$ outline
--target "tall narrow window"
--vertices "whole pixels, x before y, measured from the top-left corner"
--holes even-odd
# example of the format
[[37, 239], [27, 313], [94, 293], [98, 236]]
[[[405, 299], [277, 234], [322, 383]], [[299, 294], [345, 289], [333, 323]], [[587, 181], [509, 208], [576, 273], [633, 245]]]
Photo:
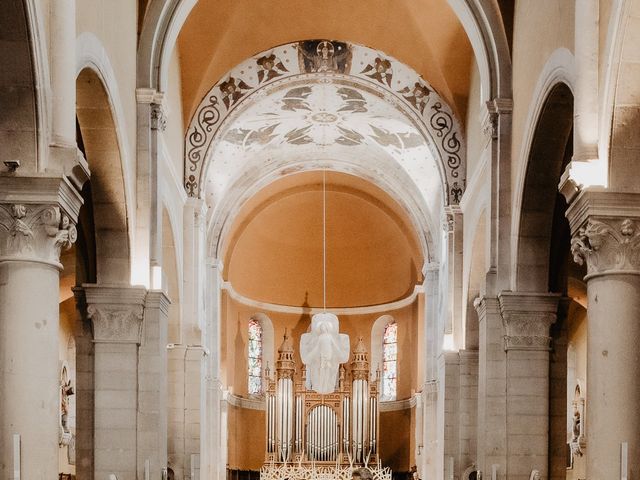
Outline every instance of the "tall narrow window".
[[257, 320], [252, 318], [249, 322], [248, 333], [248, 394], [258, 394], [262, 393], [262, 364], [263, 342], [263, 333], [261, 323]]
[[386, 325], [383, 336], [383, 363], [382, 390], [382, 400], [388, 401], [396, 399], [397, 383], [397, 323], [393, 322]]

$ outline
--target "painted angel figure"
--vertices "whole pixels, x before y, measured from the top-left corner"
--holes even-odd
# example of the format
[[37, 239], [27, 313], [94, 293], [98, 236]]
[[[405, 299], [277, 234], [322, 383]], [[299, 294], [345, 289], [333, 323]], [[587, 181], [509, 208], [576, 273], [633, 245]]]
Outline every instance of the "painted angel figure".
[[339, 333], [339, 322], [336, 315], [324, 312], [312, 316], [311, 331], [301, 336], [300, 352], [302, 360], [306, 367], [307, 373], [307, 388], [322, 394], [334, 393], [339, 367], [348, 360], [350, 351], [349, 335]]

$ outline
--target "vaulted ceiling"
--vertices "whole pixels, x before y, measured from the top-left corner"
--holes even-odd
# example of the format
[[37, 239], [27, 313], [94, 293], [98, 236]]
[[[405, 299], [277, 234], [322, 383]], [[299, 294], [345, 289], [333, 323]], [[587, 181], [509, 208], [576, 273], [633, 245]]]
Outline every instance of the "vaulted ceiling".
[[182, 75], [183, 110], [186, 126], [205, 93], [231, 69], [247, 58], [278, 45], [308, 39], [321, 38], [348, 41], [382, 51], [411, 67], [433, 86], [461, 118], [465, 116], [472, 56], [470, 43], [458, 19], [445, 0], [359, 0], [324, 2], [313, 0], [275, 0], [267, 2], [251, 0], [199, 1], [191, 12], [178, 38]]

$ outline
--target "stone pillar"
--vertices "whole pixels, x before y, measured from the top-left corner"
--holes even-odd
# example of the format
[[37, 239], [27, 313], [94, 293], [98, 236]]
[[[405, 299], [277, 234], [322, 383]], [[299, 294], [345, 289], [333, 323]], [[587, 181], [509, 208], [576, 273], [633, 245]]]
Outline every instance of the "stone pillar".
[[[588, 318], [587, 376], [588, 394], [586, 407], [587, 443], [587, 477], [591, 480], [606, 480], [621, 478], [638, 478], [640, 474], [640, 417], [636, 413], [640, 400], [640, 383], [636, 379], [640, 366], [640, 350], [638, 346], [640, 329], [640, 194], [610, 192], [603, 189], [587, 189], [580, 193], [567, 210], [572, 236], [572, 252], [576, 261], [587, 265]], [[625, 442], [628, 448], [628, 472], [621, 472], [621, 446]]]
[[78, 313], [78, 319], [74, 334], [76, 346], [76, 383], [75, 387], [76, 403], [76, 478], [83, 480], [93, 479], [94, 467], [93, 455], [94, 451], [94, 411], [95, 407], [94, 400], [94, 349], [91, 322], [88, 317], [84, 289], [76, 287], [73, 290], [76, 301], [76, 306]]
[[119, 480], [136, 480], [137, 451], [138, 383], [138, 349], [141, 342], [143, 313], [146, 291], [143, 287], [89, 285], [82, 285], [85, 291], [88, 315], [91, 319], [93, 327], [95, 355], [94, 376], [95, 391], [94, 474], [96, 479], [108, 478], [109, 474], [115, 474]]
[[50, 46], [51, 68], [51, 91], [53, 99], [52, 106], [52, 141], [55, 146], [73, 147], [74, 153], [76, 144], [76, 57], [75, 53], [76, 31], [76, 17], [75, 0], [57, 0], [51, 3]]
[[506, 440], [506, 362], [504, 349], [503, 328], [498, 299], [494, 297], [481, 297], [475, 301], [479, 322], [478, 384], [477, 441], [477, 462], [478, 468], [483, 474], [483, 478], [491, 478], [492, 465], [497, 465], [497, 480], [505, 480], [507, 447]]
[[[14, 469], [20, 468], [21, 477], [27, 479], [52, 479], [58, 476], [58, 450], [60, 407], [59, 353], [59, 272], [62, 267], [59, 261], [60, 250], [69, 246], [75, 241], [77, 234], [74, 223], [82, 203], [81, 197], [65, 178], [42, 177], [38, 178], [0, 176], [0, 359], [0, 478], [14, 478]], [[14, 456], [14, 436], [19, 436], [21, 462]]]
[[486, 103], [486, 108], [483, 120], [483, 130], [487, 138], [490, 157], [490, 189], [491, 193], [489, 209], [490, 228], [489, 263], [489, 272], [486, 279], [486, 292], [492, 296], [509, 286], [510, 273], [511, 223], [511, 138], [513, 101], [509, 98], [494, 98]]
[[138, 353], [138, 401], [137, 424], [137, 457], [138, 479], [145, 478], [145, 464], [148, 464], [148, 470], [150, 478], [161, 478], [161, 470], [167, 466], [167, 346], [168, 312], [170, 301], [163, 291], [154, 291], [147, 292], [145, 301], [144, 316], [144, 327], [142, 333], [142, 341]]
[[445, 234], [447, 253], [447, 258], [446, 262], [447, 268], [447, 289], [446, 296], [447, 300], [444, 330], [444, 335], [450, 335], [454, 346], [460, 347], [463, 343], [462, 311], [463, 257], [463, 229], [462, 212], [458, 206], [449, 206], [445, 208]]
[[223, 397], [223, 387], [221, 382], [220, 361], [221, 333], [221, 303], [220, 290], [222, 282], [221, 275], [221, 267], [215, 259], [209, 259], [207, 263], [205, 286], [206, 284], [206, 302], [205, 306], [206, 318], [203, 334], [209, 353], [204, 362], [204, 380], [203, 403], [207, 421], [202, 423], [201, 442], [201, 477], [216, 480], [224, 480], [226, 476], [226, 459], [227, 455], [226, 434], [227, 427], [225, 406], [226, 402]]
[[469, 467], [475, 464], [477, 456], [477, 412], [478, 390], [478, 352], [473, 350], [462, 350], [459, 352], [460, 360], [459, 405], [459, 418], [458, 422], [459, 436], [459, 446], [458, 459], [459, 471], [461, 474]]
[[[166, 129], [166, 118], [162, 107], [163, 95], [154, 89], [138, 88], [136, 92], [137, 106], [137, 200], [136, 231], [136, 241], [135, 250], [137, 263], [149, 269], [141, 274], [135, 281], [144, 284], [150, 284], [152, 267], [161, 265], [162, 218], [159, 199], [158, 150], [158, 135]], [[152, 288], [160, 288], [160, 285], [152, 285]]]
[[507, 457], [506, 475], [509, 480], [529, 480], [532, 470], [538, 470], [543, 478], [547, 478], [548, 466], [549, 420], [549, 374], [550, 326], [555, 323], [560, 295], [511, 292], [502, 292], [499, 297], [499, 303], [505, 330], [504, 347], [506, 354], [506, 404], [507, 408], [506, 423]]
[[443, 479], [458, 478], [460, 465], [458, 460], [459, 442], [458, 434], [459, 406], [460, 362], [458, 352], [443, 352], [439, 357], [439, 378], [440, 386], [438, 393], [437, 410], [438, 434], [438, 454], [437, 479]]

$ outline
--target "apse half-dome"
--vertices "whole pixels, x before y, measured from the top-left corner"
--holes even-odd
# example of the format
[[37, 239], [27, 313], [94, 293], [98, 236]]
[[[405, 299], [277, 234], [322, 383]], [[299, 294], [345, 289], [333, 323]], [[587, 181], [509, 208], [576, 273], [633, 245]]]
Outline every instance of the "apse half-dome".
[[[263, 189], [244, 205], [236, 219], [225, 244], [225, 278], [236, 293], [255, 301], [294, 306], [323, 307], [323, 283], [322, 172], [316, 171], [286, 176]], [[326, 189], [327, 307], [354, 307], [384, 304], [402, 299], [410, 295], [422, 280], [423, 254], [411, 221], [403, 210], [388, 194], [365, 180], [346, 174], [326, 172]]]

